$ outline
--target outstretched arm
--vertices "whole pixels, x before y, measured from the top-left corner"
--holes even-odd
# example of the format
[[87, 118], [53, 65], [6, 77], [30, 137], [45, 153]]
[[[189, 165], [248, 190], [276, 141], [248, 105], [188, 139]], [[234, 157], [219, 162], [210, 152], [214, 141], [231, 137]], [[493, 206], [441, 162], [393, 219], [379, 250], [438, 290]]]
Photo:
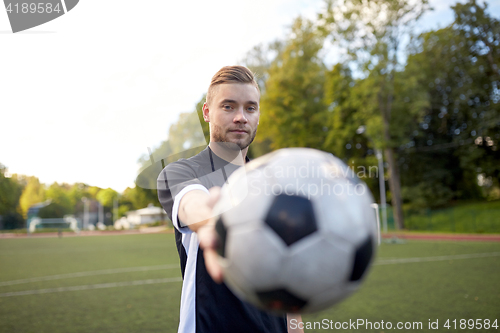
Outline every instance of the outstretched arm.
[[198, 238], [200, 242], [200, 247], [204, 252], [205, 264], [208, 272], [216, 283], [222, 283], [222, 269], [218, 262], [218, 256], [216, 251], [218, 243], [218, 239], [215, 230], [215, 221], [212, 210], [215, 204], [220, 199], [220, 187], [214, 187], [209, 190], [209, 194], [200, 190], [194, 190], [189, 192], [184, 195], [180, 202], [178, 216], [182, 223], [198, 234]]
[[[200, 246], [204, 252], [205, 264], [208, 272], [216, 283], [221, 283], [223, 279], [223, 273], [218, 261], [218, 255], [216, 251], [218, 244], [218, 238], [215, 229], [215, 221], [212, 210], [215, 204], [220, 198], [220, 187], [214, 187], [209, 190], [209, 194], [200, 190], [194, 190], [189, 192], [184, 195], [180, 202], [178, 215], [179, 219], [193, 231], [197, 233], [200, 242]], [[303, 333], [301, 316], [297, 314], [287, 314], [287, 323], [288, 333]]]

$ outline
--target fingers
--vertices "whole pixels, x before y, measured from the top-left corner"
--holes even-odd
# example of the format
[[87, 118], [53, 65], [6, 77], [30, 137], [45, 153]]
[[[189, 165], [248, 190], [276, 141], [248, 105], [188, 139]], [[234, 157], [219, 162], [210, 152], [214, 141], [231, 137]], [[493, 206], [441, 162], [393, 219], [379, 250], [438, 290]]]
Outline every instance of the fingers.
[[[215, 228], [215, 219], [213, 216], [208, 223], [199, 228], [197, 232], [201, 248], [203, 249], [204, 253], [205, 265], [209, 274], [216, 283], [222, 283], [223, 277], [223, 270], [219, 263], [218, 256], [216, 251], [218, 244], [218, 237]], [[207, 203], [208, 208], [213, 208], [219, 199], [221, 194], [220, 187], [214, 187], [209, 190], [209, 197]]]
[[213, 223], [208, 223], [203, 226], [199, 228], [197, 233], [199, 238], [200, 246], [203, 249], [216, 249], [218, 244], [217, 239], [218, 241], [218, 238]]
[[204, 251], [205, 265], [209, 274], [216, 283], [222, 283], [223, 277], [223, 272], [218, 260], [218, 255], [215, 251], [215, 250], [208, 248], [207, 247]]

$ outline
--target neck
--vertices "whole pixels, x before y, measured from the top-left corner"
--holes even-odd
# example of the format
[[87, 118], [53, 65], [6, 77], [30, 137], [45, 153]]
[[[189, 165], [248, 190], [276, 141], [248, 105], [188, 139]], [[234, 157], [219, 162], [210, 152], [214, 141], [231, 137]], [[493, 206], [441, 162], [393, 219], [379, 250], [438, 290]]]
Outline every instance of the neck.
[[213, 142], [211, 141], [209, 144], [210, 149], [219, 157], [230, 163], [238, 165], [242, 165], [245, 163], [248, 147], [241, 150], [235, 145], [234, 146], [230, 143], [228, 147], [227, 143]]

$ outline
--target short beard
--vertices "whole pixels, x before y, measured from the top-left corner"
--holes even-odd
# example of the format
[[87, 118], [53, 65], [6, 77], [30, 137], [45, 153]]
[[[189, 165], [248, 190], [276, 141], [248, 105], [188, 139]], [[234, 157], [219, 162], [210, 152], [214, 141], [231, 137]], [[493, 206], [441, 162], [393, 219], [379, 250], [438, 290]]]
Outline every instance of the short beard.
[[221, 127], [212, 124], [211, 133], [212, 141], [220, 144], [226, 149], [235, 151], [238, 150], [242, 150], [248, 147], [254, 140], [256, 135], [257, 129], [254, 130], [250, 135], [248, 142], [242, 142], [242, 140], [238, 140], [235, 144], [235, 142], [228, 141], [222, 132]]

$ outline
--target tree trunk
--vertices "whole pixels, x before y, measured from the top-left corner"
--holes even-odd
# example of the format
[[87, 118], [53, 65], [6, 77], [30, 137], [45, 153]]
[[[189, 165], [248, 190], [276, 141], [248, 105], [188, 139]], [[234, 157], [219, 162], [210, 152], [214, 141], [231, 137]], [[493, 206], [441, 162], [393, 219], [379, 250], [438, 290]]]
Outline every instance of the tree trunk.
[[385, 149], [385, 156], [387, 163], [388, 161], [389, 184], [391, 192], [391, 200], [393, 208], [393, 216], [395, 221], [395, 225], [398, 230], [404, 229], [404, 219], [402, 207], [401, 192], [400, 179], [398, 170], [394, 155], [394, 150], [391, 146]]
[[401, 191], [400, 178], [394, 154], [394, 149], [390, 145], [391, 139], [389, 130], [390, 122], [390, 116], [392, 104], [392, 94], [388, 95], [386, 107], [384, 109], [382, 96], [380, 93], [379, 98], [379, 102], [383, 123], [383, 133], [385, 142], [390, 144], [384, 150], [386, 160], [388, 164], [389, 181], [389, 185], [391, 192], [391, 200], [393, 208], [393, 215], [395, 222], [395, 227], [399, 230], [404, 229], [404, 219], [402, 207]]

